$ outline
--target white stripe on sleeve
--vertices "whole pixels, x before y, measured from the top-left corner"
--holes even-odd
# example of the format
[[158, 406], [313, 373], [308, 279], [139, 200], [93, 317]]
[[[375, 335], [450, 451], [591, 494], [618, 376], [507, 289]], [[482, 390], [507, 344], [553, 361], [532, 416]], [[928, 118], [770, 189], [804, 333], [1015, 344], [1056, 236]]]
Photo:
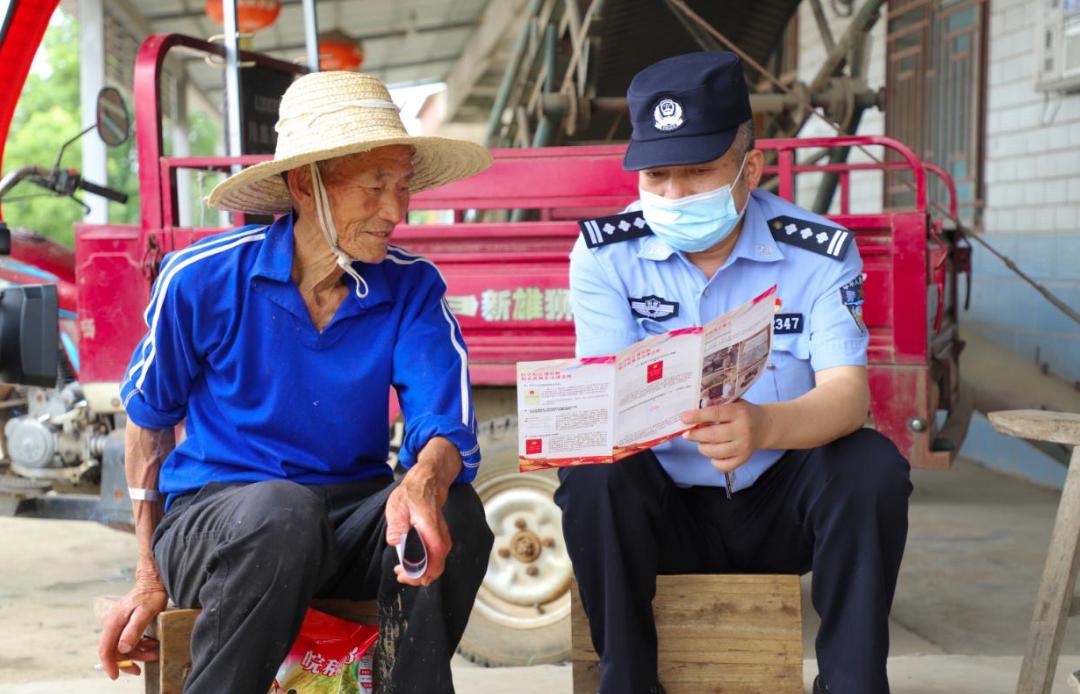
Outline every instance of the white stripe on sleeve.
[[266, 237], [265, 233], [257, 233], [253, 235], [241, 235], [230, 243], [223, 245], [214, 246], [188, 258], [170, 263], [166, 272], [160, 279], [160, 290], [156, 300], [153, 305], [153, 316], [149, 326], [147, 343], [149, 351], [141, 366], [142, 370], [135, 384], [136, 390], [141, 390], [151, 365], [156, 355], [156, 331], [161, 316], [162, 308], [169, 286], [179, 271], [190, 265], [199, 261], [219, 254], [246, 243], [261, 241]]
[[[461, 366], [460, 371], [460, 379], [462, 410], [462, 421], [468, 428], [471, 424], [471, 396], [469, 390], [467, 353], [458, 338], [460, 327], [449, 308], [444, 297], [441, 301], [442, 312], [449, 326], [451, 343], [458, 355]], [[411, 254], [396, 246], [389, 246], [386, 259], [398, 265], [409, 265], [417, 263], [424, 263], [432, 267], [446, 286], [447, 283], [436, 265], [426, 258]]]
[[[202, 243], [190, 245], [183, 249], [172, 253], [168, 263], [160, 269], [164, 275], [182, 259], [190, 255], [201, 252], [237, 239], [265, 232], [269, 228], [264, 226], [260, 228], [222, 234]], [[151, 309], [156, 305], [161, 289], [161, 282], [155, 282], [150, 299], [144, 313], [144, 322], [149, 328], [151, 320]], [[146, 360], [148, 355], [147, 351], [150, 346], [150, 340], [146, 340], [141, 344], [142, 359], [133, 366], [127, 378], [131, 378], [136, 368], [141, 367]]]

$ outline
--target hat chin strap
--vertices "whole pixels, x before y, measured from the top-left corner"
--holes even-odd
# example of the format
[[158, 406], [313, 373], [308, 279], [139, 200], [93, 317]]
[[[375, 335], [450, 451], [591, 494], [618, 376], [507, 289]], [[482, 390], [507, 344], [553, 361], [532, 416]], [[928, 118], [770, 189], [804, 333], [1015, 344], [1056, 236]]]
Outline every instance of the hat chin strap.
[[337, 231], [332, 216], [327, 192], [323, 184], [317, 163], [311, 163], [310, 167], [316, 206], [316, 210], [320, 228], [324, 237], [335, 256], [337, 265], [347, 274], [355, 280], [355, 293], [358, 298], [364, 299], [369, 293], [368, 284], [352, 265], [353, 259], [339, 247], [337, 240]]

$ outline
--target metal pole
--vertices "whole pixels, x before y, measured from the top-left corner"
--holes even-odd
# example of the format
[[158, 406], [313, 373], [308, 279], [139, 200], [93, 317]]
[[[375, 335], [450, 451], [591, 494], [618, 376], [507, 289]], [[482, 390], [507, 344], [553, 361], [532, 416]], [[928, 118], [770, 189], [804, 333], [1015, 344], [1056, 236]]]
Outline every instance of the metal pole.
[[[185, 75], [175, 81], [175, 99], [176, 109], [174, 126], [172, 136], [173, 156], [185, 157], [190, 155], [190, 147], [187, 98], [188, 94], [188, 82]], [[175, 218], [182, 227], [192, 227], [191, 193], [192, 169], [177, 169], [173, 171], [176, 178], [176, 194], [173, 202], [178, 214]]]
[[224, 45], [226, 56], [225, 81], [227, 124], [227, 151], [230, 158], [243, 155], [243, 146], [241, 132], [241, 122], [240, 103], [237, 16], [237, 0], [223, 0], [224, 29], [225, 37]]
[[[542, 90], [544, 94], [548, 94], [552, 91], [555, 80], [556, 60], [556, 33], [557, 29], [554, 23], [549, 23], [545, 31], [544, 42], [544, 54], [545, 76]], [[562, 114], [556, 116], [554, 109], [549, 112], [545, 107], [545, 102], [541, 98], [540, 105], [540, 119], [533, 138], [532, 147], [542, 147], [548, 145], [554, 134], [554, 126], [553, 119], [557, 118], [561, 122]]]
[[543, 87], [543, 92], [551, 92], [554, 88], [556, 64], [556, 35], [557, 29], [554, 23], [549, 23], [545, 30], [544, 43], [545, 79]]
[[835, 42], [827, 17], [821, 4], [821, 0], [809, 0], [819, 32], [827, 53], [832, 51], [835, 47]]
[[318, 72], [320, 69], [320, 53], [318, 37], [318, 27], [317, 14], [315, 0], [303, 0], [303, 12], [305, 28], [305, 40], [308, 65], [310, 72]]
[[811, 94], [816, 93], [825, 87], [829, 79], [836, 75], [838, 70], [845, 62], [850, 51], [855, 47], [857, 42], [865, 39], [880, 16], [880, 10], [887, 0], [867, 0], [859, 9], [834, 47], [827, 55], [825, 60], [819, 69], [809, 88]]
[[[80, 61], [79, 68], [81, 112], [81, 122], [84, 126], [94, 124], [96, 117], [96, 97], [100, 89], [106, 85], [104, 38], [105, 15], [102, 0], [83, 0], [78, 4], [80, 27], [79, 37], [80, 45]], [[100, 137], [87, 137], [82, 142], [82, 173], [85, 178], [94, 182], [107, 183], [107, 147]], [[85, 201], [90, 210], [83, 220], [89, 223], [102, 224], [108, 222], [108, 200], [92, 195], [86, 197]]]
[[503, 112], [505, 109], [515, 82], [519, 68], [528, 44], [528, 38], [534, 18], [541, 4], [541, 0], [531, 0], [525, 14], [525, 21], [520, 33], [513, 47], [510, 60], [503, 75], [488, 122], [485, 138], [485, 144], [490, 147], [498, 145], [496, 141], [501, 125]]
[[[815, 198], [812, 209], [815, 213], [825, 215], [831, 206], [839, 180], [839, 172], [829, 171], [824, 173]], [[829, 154], [829, 164], [836, 164], [846, 161], [851, 151], [850, 147], [833, 148]], [[848, 129], [851, 135], [857, 132], [864, 110], [857, 106], [852, 116]]]
[[[812, 210], [819, 214], [826, 214], [831, 205], [839, 179], [839, 172], [825, 172], [816, 195]], [[869, 34], [865, 34], [862, 41], [857, 43], [853, 50], [849, 68], [852, 79], [859, 79], [863, 77], [863, 69], [865, 65], [865, 56], [868, 51]], [[847, 128], [848, 134], [855, 134], [858, 130], [865, 108], [856, 103]], [[850, 154], [851, 147], [845, 147], [830, 151], [829, 164], [845, 162]], [[824, 30], [829, 29], [826, 22]]]
[[[540, 117], [531, 144], [533, 148], [548, 146], [555, 135], [555, 122], [561, 122], [565, 113], [565, 107], [561, 107], [551, 102], [547, 102], [541, 97], [540, 104]], [[550, 95], [555, 83], [557, 28], [554, 23], [549, 23], [545, 30], [544, 41], [544, 54], [545, 74], [543, 86], [543, 95]], [[525, 209], [514, 209], [511, 215], [510, 222], [516, 222], [525, 221]]]

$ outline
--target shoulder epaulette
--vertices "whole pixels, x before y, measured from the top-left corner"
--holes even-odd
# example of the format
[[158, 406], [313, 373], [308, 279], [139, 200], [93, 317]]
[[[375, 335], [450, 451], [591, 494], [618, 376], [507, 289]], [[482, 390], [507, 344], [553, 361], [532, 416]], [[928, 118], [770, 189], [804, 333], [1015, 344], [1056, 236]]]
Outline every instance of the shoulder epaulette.
[[648, 226], [641, 211], [578, 221], [585, 242], [589, 248], [597, 248], [602, 246], [642, 237], [652, 234], [652, 230]]
[[843, 258], [854, 240], [854, 234], [848, 230], [838, 227], [782, 215], [770, 219], [768, 225], [775, 240], [839, 260]]

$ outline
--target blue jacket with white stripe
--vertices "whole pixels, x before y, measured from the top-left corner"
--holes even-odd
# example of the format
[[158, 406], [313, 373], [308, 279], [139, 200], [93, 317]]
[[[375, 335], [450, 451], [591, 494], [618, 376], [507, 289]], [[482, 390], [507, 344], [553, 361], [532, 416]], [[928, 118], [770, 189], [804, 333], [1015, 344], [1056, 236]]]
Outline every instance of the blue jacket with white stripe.
[[391, 386], [397, 391], [407, 427], [399, 459], [408, 468], [431, 437], [444, 436], [457, 446], [465, 463], [459, 481], [472, 481], [480, 461], [464, 340], [444, 297], [446, 285], [437, 268], [425, 259], [392, 246], [382, 264], [353, 264], [370, 288], [362, 300], [351, 290], [328, 325], [317, 332], [291, 275], [294, 219], [287, 215], [268, 227], [246, 228], [210, 237], [165, 257], [146, 312], [148, 332], [136, 348], [120, 389], [129, 419], [149, 430], [170, 428], [186, 418], [186, 439], [167, 457], [160, 474], [160, 490], [171, 498], [197, 490], [209, 482], [249, 482], [283, 478], [303, 484], [330, 484], [388, 475], [388, 396]]

